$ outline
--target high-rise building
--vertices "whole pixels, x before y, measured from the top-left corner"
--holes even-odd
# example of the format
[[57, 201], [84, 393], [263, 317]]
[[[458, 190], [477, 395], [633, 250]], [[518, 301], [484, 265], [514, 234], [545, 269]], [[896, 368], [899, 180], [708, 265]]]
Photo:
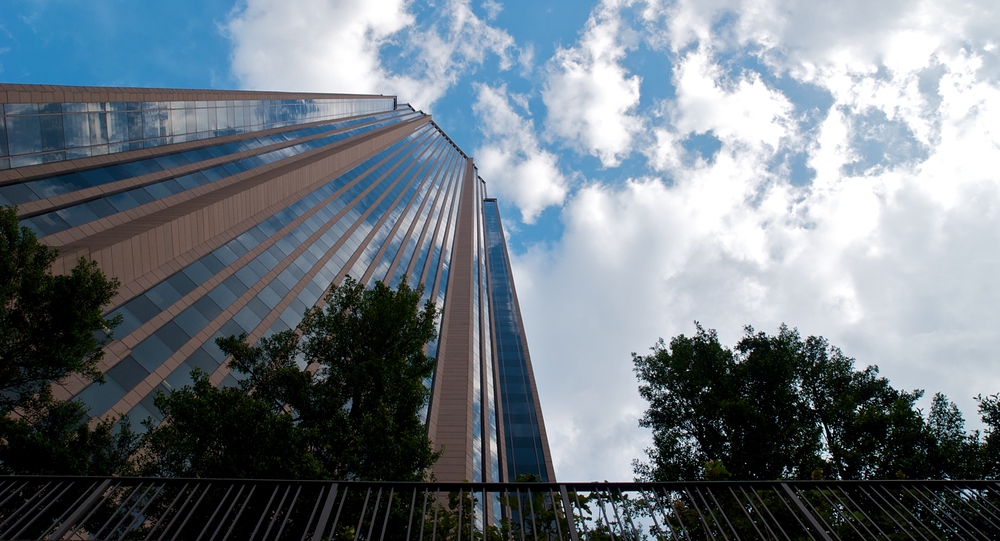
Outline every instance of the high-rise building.
[[554, 476], [496, 200], [490, 198], [473, 162], [427, 115], [388, 96], [229, 91], [70, 87], [0, 84], [0, 205], [17, 205], [20, 222], [60, 253], [53, 272], [66, 273], [80, 257], [90, 258], [122, 285], [110, 311], [124, 316], [99, 368], [107, 375], [104, 385], [71, 378], [56, 389], [56, 396], [81, 400], [95, 417], [129, 413], [133, 419], [160, 418], [152, 402], [157, 390], [168, 392], [191, 382], [190, 370], [200, 367], [217, 386], [236, 383], [214, 339], [246, 332], [250, 341], [297, 326], [306, 309], [323, 302], [324, 291], [347, 275], [369, 284], [378, 279], [393, 286], [405, 277], [412, 286], [425, 283], [425, 295], [442, 309], [439, 338], [428, 347], [437, 360], [426, 424], [433, 443], [446, 449], [433, 471], [440, 481], [507, 481], [528, 473], [552, 482]]

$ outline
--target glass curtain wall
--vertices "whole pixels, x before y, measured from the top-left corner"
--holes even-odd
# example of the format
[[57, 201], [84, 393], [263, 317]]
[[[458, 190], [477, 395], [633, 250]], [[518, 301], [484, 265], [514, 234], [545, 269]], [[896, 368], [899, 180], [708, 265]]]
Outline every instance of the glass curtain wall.
[[[152, 402], [156, 390], [168, 390], [190, 384], [190, 373], [196, 366], [228, 385], [235, 385], [238, 374], [230, 374], [214, 338], [245, 332], [257, 338], [297, 326], [306, 309], [313, 306], [331, 284], [338, 283], [346, 273], [362, 281], [387, 280], [392, 286], [403, 276], [396, 269], [410, 270], [410, 281], [425, 284], [425, 295], [442, 307], [447, 284], [447, 254], [454, 231], [463, 157], [433, 124], [428, 124], [295, 202], [109, 312], [121, 312], [125, 321], [115, 332], [116, 339], [132, 344], [129, 353], [107, 371], [107, 384], [91, 384], [77, 395], [96, 417], [109, 411], [128, 412], [133, 418], [160, 417]], [[334, 137], [411, 117], [412, 110], [345, 131], [334, 130]], [[225, 315], [230, 306], [243, 306], [233, 316]], [[150, 388], [140, 397], [133, 395], [141, 388]], [[157, 373], [170, 372], [164, 379]]]
[[520, 316], [516, 302], [512, 277], [497, 203], [495, 199], [486, 199], [483, 203], [486, 232], [486, 243], [494, 336], [496, 341], [497, 362], [506, 455], [505, 460], [507, 481], [515, 481], [520, 475], [527, 474], [535, 475], [543, 482], [549, 481], [545, 463], [537, 405], [531, 387], [532, 380]]
[[366, 97], [330, 99], [197, 101], [4, 104], [0, 118], [0, 170], [38, 164], [140, 149], [201, 139], [393, 110], [396, 106], [394, 97]]

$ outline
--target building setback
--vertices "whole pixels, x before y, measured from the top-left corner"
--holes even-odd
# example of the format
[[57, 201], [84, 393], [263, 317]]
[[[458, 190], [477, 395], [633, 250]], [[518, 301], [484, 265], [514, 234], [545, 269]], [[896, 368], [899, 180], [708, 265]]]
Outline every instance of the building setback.
[[190, 370], [201, 367], [216, 385], [236, 384], [214, 339], [246, 332], [250, 341], [297, 326], [307, 308], [321, 304], [326, 289], [349, 275], [368, 285], [379, 279], [394, 287], [404, 277], [442, 310], [439, 338], [428, 347], [438, 360], [426, 422], [433, 443], [446, 449], [433, 471], [439, 481], [508, 481], [529, 473], [551, 482], [555, 480], [497, 205], [472, 161], [427, 115], [389, 96], [231, 91], [76, 87], [0, 84], [0, 205], [17, 205], [20, 222], [60, 253], [53, 272], [66, 273], [80, 257], [90, 258], [122, 284], [108, 314], [121, 313], [124, 319], [99, 368], [107, 375], [104, 385], [71, 378], [54, 390], [58, 398], [81, 400], [95, 417], [129, 413], [132, 419], [161, 418], [152, 401], [158, 389], [167, 392], [190, 383]]

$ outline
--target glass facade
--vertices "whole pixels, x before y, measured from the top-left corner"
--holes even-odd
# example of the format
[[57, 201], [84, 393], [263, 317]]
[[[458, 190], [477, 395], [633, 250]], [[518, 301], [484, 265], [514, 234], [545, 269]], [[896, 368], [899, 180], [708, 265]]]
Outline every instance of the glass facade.
[[[121, 181], [185, 165], [236, 155], [254, 154], [178, 176], [172, 176], [131, 188], [112, 189], [54, 211], [34, 213], [22, 220], [22, 224], [32, 229], [41, 237], [51, 234], [215, 182], [222, 181], [240, 173], [355, 136], [395, 123], [411, 119], [417, 115], [411, 114], [389, 114], [291, 132], [132, 162], [126, 164], [75, 173], [13, 185], [0, 187], [0, 204], [19, 204], [88, 188]], [[296, 144], [286, 144], [302, 138], [310, 139]], [[346, 129], [346, 127], [364, 122], [358, 127]]]
[[[193, 368], [204, 370], [218, 385], [236, 385], [239, 374], [231, 373], [215, 338], [246, 333], [251, 342], [298, 325], [306, 311], [347, 274], [371, 286], [377, 279], [393, 287], [405, 278], [412, 288], [424, 284], [424, 297], [445, 311], [457, 255], [471, 254], [471, 265], [461, 265], [461, 284], [471, 283], [467, 367], [472, 395], [464, 413], [472, 447], [467, 452], [470, 481], [503, 481], [531, 472], [547, 481], [547, 445], [540, 441], [540, 413], [535, 402], [498, 212], [470, 160], [426, 115], [384, 96], [331, 97], [327, 99], [0, 104], [0, 205], [19, 205], [19, 220], [46, 243], [66, 251], [67, 269], [83, 253], [123, 283], [111, 313], [123, 317], [101, 364], [107, 383], [68, 382], [60, 396], [80, 400], [94, 417], [127, 413], [135, 420], [162, 418], [152, 402], [156, 394], [189, 385]], [[477, 521], [499, 513], [499, 500], [477, 507]], [[44, 172], [54, 160], [67, 162], [58, 175]], [[443, 334], [428, 345], [428, 354], [437, 357]], [[99, 165], [85, 158], [119, 152]]]
[[391, 97], [373, 96], [344, 99], [254, 100], [141, 102], [55, 103], [4, 103], [0, 123], [0, 169], [5, 169], [153, 147], [182, 142], [391, 110], [395, 109], [395, 99]]
[[549, 481], [545, 458], [545, 448], [540, 427], [539, 410], [535, 401], [533, 383], [519, 310], [517, 306], [508, 256], [497, 203], [495, 199], [486, 199], [483, 203], [486, 232], [492, 312], [499, 378], [498, 388], [501, 399], [506, 456], [506, 472], [508, 481], [515, 481], [519, 475], [528, 474], [534, 475], [544, 482]]
[[[266, 335], [296, 326], [307, 308], [313, 306], [336, 278], [349, 274], [360, 280], [369, 267], [378, 267], [372, 256], [386, 241], [384, 230], [416, 199], [419, 184], [458, 182], [456, 176], [432, 175], [417, 181], [418, 164], [440, 157], [449, 147], [429, 124], [282, 210], [112, 311], [123, 314], [124, 322], [115, 332], [116, 338], [141, 337], [128, 356], [107, 372], [108, 384], [92, 384], [78, 396], [98, 416], [114, 406], [142, 381], [156, 379], [155, 373], [162, 365], [170, 366], [170, 373], [156, 388], [166, 390], [190, 383], [189, 371], [196, 366], [210, 373], [226, 370], [223, 356], [214, 343], [216, 337], [242, 333]], [[155, 408], [150, 407], [155, 387], [130, 412], [134, 418], [159, 417]], [[168, 321], [155, 317], [174, 307], [185, 308]], [[228, 318], [224, 311], [232, 305], [244, 307]], [[188, 345], [197, 346], [193, 355], [178, 353]], [[381, 258], [391, 260], [396, 254], [386, 250]], [[386, 279], [385, 275], [372, 274], [370, 281]], [[279, 313], [271, 314], [279, 304], [288, 306]], [[231, 373], [222, 382], [236, 383]], [[423, 284], [427, 277], [417, 277]]]

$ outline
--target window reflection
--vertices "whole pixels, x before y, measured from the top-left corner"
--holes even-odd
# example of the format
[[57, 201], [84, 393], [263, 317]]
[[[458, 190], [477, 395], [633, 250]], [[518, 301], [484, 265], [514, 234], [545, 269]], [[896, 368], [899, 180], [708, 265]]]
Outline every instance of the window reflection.
[[[40, 104], [4, 104], [0, 121], [0, 157], [11, 156], [10, 160], [0, 161], [0, 169], [80, 157], [153, 147], [173, 143], [304, 123], [395, 110], [393, 98], [372, 97], [343, 99], [297, 100], [153, 102], [56, 103]], [[127, 141], [136, 142], [130, 145], [111, 145]], [[89, 149], [67, 153], [66, 149]]]
[[[192, 163], [218, 155], [232, 154], [251, 148], [256, 148], [325, 132], [335, 132], [324, 137], [189, 174], [101, 198], [110, 204], [100, 206], [106, 211], [94, 214], [94, 220], [191, 189], [244, 171], [341, 140], [396, 122], [410, 118], [417, 113], [400, 111], [318, 126], [252, 140], [230, 143], [207, 149], [198, 149], [149, 159], [27, 182], [18, 190], [10, 186], [0, 188], [0, 204], [16, 204], [57, 195]], [[49, 235], [61, 229], [38, 227], [39, 215], [22, 221], [22, 225], [26, 225], [42, 236]], [[93, 207], [93, 201], [79, 204]], [[344, 129], [358, 124], [362, 125], [349, 129]]]
[[[253, 331], [296, 286], [303, 286], [280, 316], [269, 325], [268, 333], [291, 328], [298, 324], [306, 307], [314, 305], [335, 277], [343, 271], [344, 258], [329, 260], [303, 284], [306, 274], [337, 241], [347, 227], [335, 228], [325, 220], [308, 220], [276, 240], [275, 235], [288, 224], [325, 201], [324, 209], [341, 208], [358, 195], [357, 190], [341, 190], [363, 174], [374, 175], [370, 166], [395, 153], [387, 162], [397, 167], [411, 145], [425, 150], [434, 144], [429, 128], [425, 128], [384, 150], [364, 164], [344, 174], [273, 216], [272, 220], [258, 225], [178, 272], [118, 309], [125, 317], [119, 338], [124, 337], [209, 278], [235, 261], [235, 253], [242, 254], [264, 242], [273, 242], [273, 246], [248, 263], [134, 348], [133, 359], [141, 358], [137, 372], [132, 366], [132, 380], [143, 371], [152, 372], [241, 296], [273, 266], [289, 265], [269, 283], [167, 378], [168, 382], [180, 381], [194, 365], [212, 373], [225, 360], [214, 343], [214, 337]], [[320, 251], [308, 249], [292, 261], [286, 261], [287, 252], [278, 247], [279, 242], [284, 247], [298, 246], [309, 238], [305, 232], [317, 232], [321, 226], [327, 228], [323, 235], [314, 239], [314, 245], [326, 246]], [[86, 405], [102, 412], [114, 404], [81, 394]], [[394, 182], [394, 175], [390, 175], [373, 188], [378, 193], [385, 193]], [[367, 229], [357, 228], [352, 235], [355, 247], [367, 234]], [[352, 223], [361, 217], [356, 213], [348, 213], [337, 222], [343, 225]], [[356, 201], [362, 211], [368, 206]], [[331, 200], [330, 196], [339, 192], [340, 196]], [[395, 177], [403, 172], [396, 169]]]

